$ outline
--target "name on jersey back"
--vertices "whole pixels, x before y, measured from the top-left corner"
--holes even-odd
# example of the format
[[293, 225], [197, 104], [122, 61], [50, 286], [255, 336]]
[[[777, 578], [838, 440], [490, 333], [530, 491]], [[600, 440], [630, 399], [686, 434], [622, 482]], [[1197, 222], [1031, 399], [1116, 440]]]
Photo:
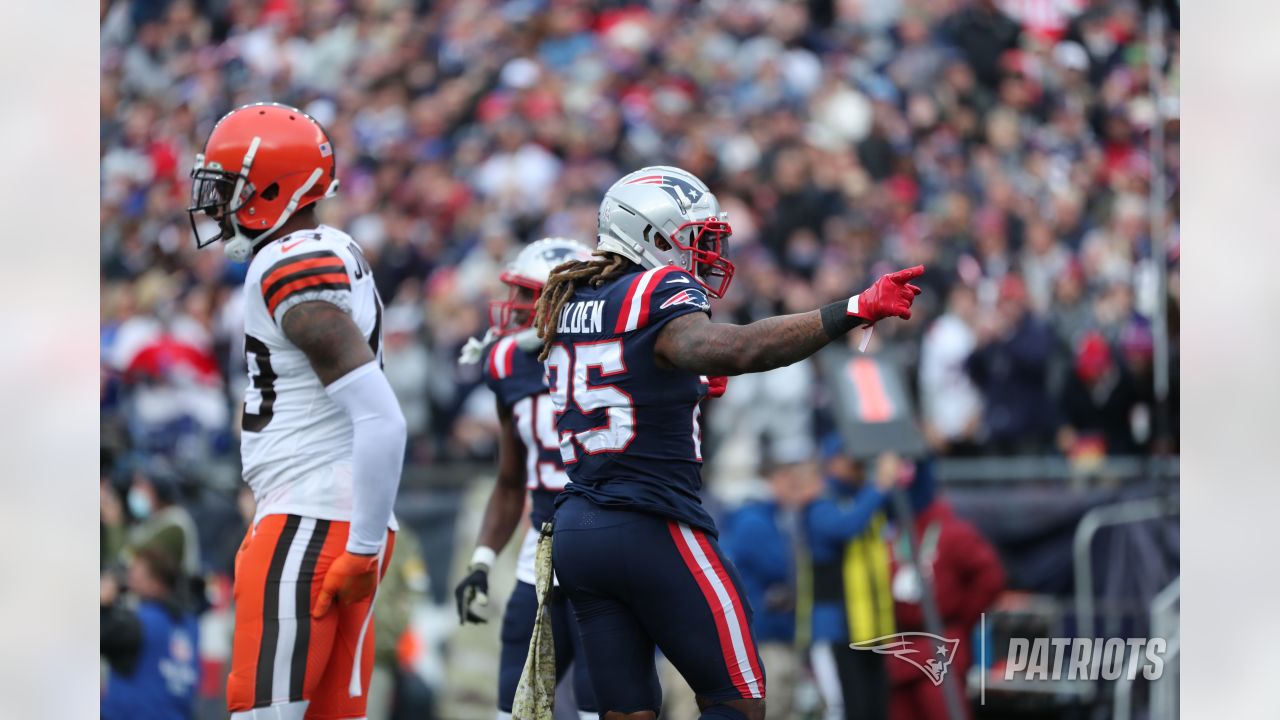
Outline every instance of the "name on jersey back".
[[598, 333], [602, 332], [605, 301], [604, 299], [568, 303], [563, 309], [559, 317], [557, 328], [557, 333], [570, 334]]

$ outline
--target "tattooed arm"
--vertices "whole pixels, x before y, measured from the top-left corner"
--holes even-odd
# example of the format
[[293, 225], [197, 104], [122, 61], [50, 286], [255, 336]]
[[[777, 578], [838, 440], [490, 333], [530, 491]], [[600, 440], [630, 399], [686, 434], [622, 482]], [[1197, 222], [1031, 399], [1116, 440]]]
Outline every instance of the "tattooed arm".
[[915, 267], [882, 276], [867, 290], [844, 301], [832, 303], [818, 310], [764, 319], [744, 326], [711, 322], [704, 313], [690, 313], [669, 321], [660, 332], [654, 348], [660, 364], [706, 375], [732, 375], [765, 371], [788, 365], [810, 356], [830, 342], [858, 326], [872, 324], [887, 317], [911, 318], [910, 305], [921, 290], [908, 282], [923, 273], [923, 266]]
[[792, 364], [815, 353], [833, 339], [823, 327], [819, 310], [804, 313], [768, 318], [746, 325], [715, 323], [704, 313], [690, 313], [674, 319], [662, 328], [656, 342], [655, 352], [661, 364], [705, 375], [733, 375], [770, 370]]
[[368, 342], [350, 316], [336, 305], [323, 301], [308, 301], [299, 304], [289, 309], [282, 319], [281, 326], [286, 337], [305, 354], [321, 383], [327, 386], [351, 371], [373, 361], [374, 356]]

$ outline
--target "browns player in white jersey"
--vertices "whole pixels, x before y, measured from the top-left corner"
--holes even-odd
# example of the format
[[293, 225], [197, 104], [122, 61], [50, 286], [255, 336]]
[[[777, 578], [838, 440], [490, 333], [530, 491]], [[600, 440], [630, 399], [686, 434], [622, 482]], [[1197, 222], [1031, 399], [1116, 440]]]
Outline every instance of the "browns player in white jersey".
[[[256, 518], [237, 555], [235, 567], [235, 632], [227, 698], [232, 720], [364, 717], [373, 653], [372, 603], [394, 543], [393, 503], [402, 470], [406, 433], [403, 415], [381, 368], [382, 305], [360, 247], [345, 233], [317, 223], [314, 204], [337, 190], [333, 148], [324, 128], [302, 111], [275, 103], [240, 107], [217, 122], [193, 170], [192, 223], [200, 248], [221, 240], [232, 259], [251, 259], [245, 283], [246, 360], [251, 380], [245, 393], [241, 450], [244, 476], [257, 502]], [[220, 232], [201, 239], [197, 215], [212, 217]]]

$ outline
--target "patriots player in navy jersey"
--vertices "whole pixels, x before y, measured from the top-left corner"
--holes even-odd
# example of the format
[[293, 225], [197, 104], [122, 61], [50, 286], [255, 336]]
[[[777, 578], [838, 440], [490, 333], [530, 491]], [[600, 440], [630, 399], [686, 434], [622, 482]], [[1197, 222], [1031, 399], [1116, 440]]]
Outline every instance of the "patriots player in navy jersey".
[[[487, 622], [482, 610], [488, 603], [488, 574], [498, 551], [507, 544], [517, 526], [525, 505], [526, 489], [531, 500], [530, 527], [523, 539], [517, 569], [517, 585], [507, 605], [501, 634], [502, 646], [498, 681], [499, 720], [510, 719], [517, 684], [528, 652], [537, 606], [533, 557], [538, 527], [554, 513], [554, 499], [568, 482], [561, 460], [552, 404], [544, 380], [544, 368], [536, 357], [543, 346], [532, 326], [534, 305], [552, 268], [570, 260], [588, 260], [591, 252], [577, 241], [561, 238], [546, 238], [526, 246], [499, 277], [509, 288], [508, 299], [491, 305], [491, 328], [484, 341], [471, 340], [464, 349], [461, 362], [484, 362], [484, 382], [495, 393], [501, 428], [497, 482], [486, 506], [477, 545], [466, 577], [455, 590], [460, 622]], [[562, 678], [578, 651], [576, 624], [563, 594], [553, 592], [550, 600], [558, 678]], [[585, 662], [574, 665], [574, 692], [582, 717], [597, 718]]]
[[653, 720], [662, 700], [653, 658], [656, 645], [694, 689], [704, 720], [759, 720], [764, 717], [765, 678], [737, 572], [717, 546], [715, 525], [701, 504], [700, 401], [707, 391], [707, 377], [765, 371], [802, 360], [851, 330], [890, 317], [908, 318], [918, 289], [909, 282], [924, 271], [920, 266], [883, 276], [864, 292], [814, 311], [766, 319], [744, 326], [711, 322], [709, 299], [724, 295], [734, 270], [724, 254], [731, 229], [714, 195], [701, 180], [679, 168], [656, 165], [624, 176], [608, 190], [600, 206], [596, 258], [564, 264], [553, 271], [537, 304], [536, 327], [545, 344], [541, 353], [556, 411], [561, 455], [571, 481], [557, 499], [552, 555], [556, 575], [573, 606], [598, 705], [605, 720]]

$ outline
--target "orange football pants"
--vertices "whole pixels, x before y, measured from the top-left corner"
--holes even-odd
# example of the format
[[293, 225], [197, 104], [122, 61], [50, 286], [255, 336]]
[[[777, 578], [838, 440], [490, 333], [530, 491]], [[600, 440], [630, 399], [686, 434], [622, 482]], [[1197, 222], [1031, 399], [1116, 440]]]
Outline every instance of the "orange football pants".
[[[249, 530], [236, 556], [234, 585], [235, 619], [231, 669], [227, 685], [227, 707], [232, 713], [287, 703], [309, 701], [305, 718], [317, 720], [360, 718], [366, 715], [367, 692], [373, 664], [375, 631], [372, 619], [361, 649], [361, 695], [350, 698], [348, 691], [360, 631], [372, 608], [372, 597], [345, 607], [335, 600], [333, 607], [323, 618], [312, 618], [310, 610], [318, 596], [327, 567], [345, 550], [350, 523], [287, 515], [267, 515]], [[381, 568], [384, 575], [393, 550], [395, 533], [389, 532]]]

